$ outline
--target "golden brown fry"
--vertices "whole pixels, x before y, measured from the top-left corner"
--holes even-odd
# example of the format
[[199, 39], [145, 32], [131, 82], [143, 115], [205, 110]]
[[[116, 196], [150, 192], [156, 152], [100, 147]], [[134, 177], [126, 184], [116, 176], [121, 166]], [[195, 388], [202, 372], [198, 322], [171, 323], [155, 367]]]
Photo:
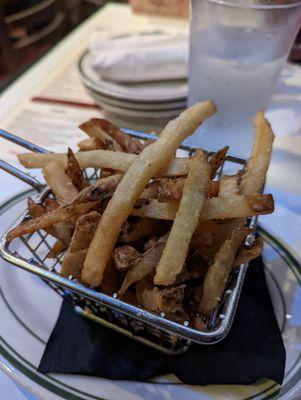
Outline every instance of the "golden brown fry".
[[[212, 221], [200, 221], [195, 233], [191, 246], [199, 251], [205, 260], [209, 261], [213, 260], [215, 255], [229, 235], [233, 230], [244, 225], [240, 218], [236, 218], [225, 221], [227, 222], [217, 224], [216, 222]], [[212, 240], [210, 244], [210, 235]]]
[[106, 146], [105, 148], [109, 150], [120, 152], [122, 151], [122, 148], [116, 140], [112, 138], [109, 134], [105, 132], [101, 126], [97, 123], [98, 119], [94, 118], [80, 125], [79, 128], [83, 131], [89, 136], [91, 137], [100, 139]]
[[34, 201], [30, 196], [27, 201], [28, 211], [31, 218], [35, 218], [44, 214], [46, 211], [42, 204], [34, 202]]
[[73, 234], [71, 242], [66, 255], [64, 258], [62, 266], [61, 274], [65, 276], [69, 276], [71, 275], [77, 279], [79, 278], [83, 266], [83, 262], [87, 252], [87, 250], [95, 232], [100, 216], [99, 212], [93, 211], [88, 214], [83, 215], [78, 218], [77, 221], [75, 230]]
[[218, 197], [231, 197], [238, 194], [238, 179], [237, 175], [223, 175], [220, 180]]
[[64, 169], [57, 163], [54, 162], [49, 164], [43, 168], [43, 174], [46, 181], [49, 186], [52, 190], [56, 197], [60, 202], [64, 204], [70, 202], [78, 193], [78, 191], [72, 182], [72, 181], [67, 175]]
[[[138, 156], [134, 154], [125, 153], [106, 150], [94, 150], [92, 151], [88, 151], [76, 153], [75, 155], [79, 163], [81, 168], [107, 168], [123, 172], [127, 171], [133, 163], [137, 160]], [[63, 153], [49, 153], [45, 154], [37, 153], [25, 153], [17, 156], [21, 164], [28, 169], [37, 168], [42, 168], [46, 166], [51, 162], [57, 162], [64, 168], [66, 168], [67, 162], [67, 156]], [[180, 176], [184, 176], [188, 174], [190, 162], [190, 158], [176, 158], [169, 162], [156, 173], [156, 176], [168, 176], [173, 177]]]
[[218, 224], [212, 220], [200, 220], [191, 240], [191, 246], [190, 244], [191, 249], [197, 250], [201, 252], [202, 255], [202, 249], [206, 249], [212, 246], [214, 242], [216, 234], [219, 228]]
[[209, 317], [221, 299], [228, 276], [232, 268], [238, 250], [246, 236], [252, 231], [246, 227], [242, 227], [234, 230], [227, 240], [222, 245], [215, 257], [214, 261], [208, 268], [205, 278], [201, 300], [199, 306], [199, 312]]
[[88, 186], [88, 185], [84, 177], [83, 171], [80, 167], [78, 162], [73, 152], [70, 148], [68, 148], [67, 159], [68, 159], [67, 163], [66, 172], [67, 176], [71, 179], [71, 181], [78, 191], [82, 190], [83, 189]]
[[264, 241], [260, 238], [259, 238], [255, 240], [250, 248], [244, 248], [239, 251], [237, 255], [233, 264], [234, 268], [242, 264], [245, 264], [258, 257], [259, 257], [263, 250], [264, 245]]
[[126, 246], [117, 247], [114, 249], [112, 258], [115, 266], [119, 271], [125, 271], [139, 263], [139, 262], [141, 258], [141, 254], [133, 247], [128, 245], [124, 245]]
[[[63, 204], [67, 204], [75, 198], [78, 193], [77, 189], [74, 185], [72, 181], [68, 176], [65, 171], [59, 164], [55, 163], [51, 163], [43, 169], [43, 173], [46, 181], [52, 190], [57, 199]], [[62, 242], [62, 244], [57, 246], [63, 247], [63, 243], [67, 248], [70, 243], [74, 227], [72, 223], [68, 221], [63, 221], [65, 222], [60, 222], [46, 229], [46, 231], [50, 233], [55, 237]], [[48, 199], [47, 211], [53, 210], [53, 206], [59, 206], [55, 205], [53, 200]], [[58, 249], [54, 249], [50, 255], [55, 254]]]
[[142, 193], [140, 197], [141, 198], [147, 199], [156, 198], [158, 197], [158, 193], [160, 182], [160, 180], [152, 180], [147, 186]]
[[44, 200], [43, 205], [44, 206], [46, 211], [49, 212], [55, 210], [56, 208], [60, 207], [60, 203], [55, 199], [53, 198], [49, 198], [49, 197]]
[[219, 181], [210, 181], [208, 191], [208, 195], [209, 199], [211, 197], [216, 197], [218, 196], [219, 188]]
[[84, 264], [84, 268], [81, 275], [84, 283], [94, 286], [99, 286], [102, 280], [104, 271], [109, 260], [118, 237], [122, 225], [128, 217], [140, 195], [150, 180], [165, 164], [171, 160], [175, 152], [182, 141], [195, 131], [195, 130], [202, 122], [216, 111], [215, 107], [212, 102], [205, 102], [196, 104], [182, 113], [174, 120], [169, 122], [157, 141], [143, 149], [129, 169], [123, 177], [106, 208], [102, 216], [99, 224], [88, 251]]
[[71, 239], [74, 229], [73, 218], [71, 223], [71, 221], [67, 221], [59, 222], [48, 228], [45, 230], [53, 229], [53, 236], [62, 241], [66, 247], [68, 247], [70, 243]]
[[118, 292], [119, 287], [121, 286], [124, 274], [116, 269], [112, 261], [110, 259], [109, 266], [106, 270], [104, 276], [100, 289], [104, 293], [112, 295], [114, 293]]
[[[29, 214], [32, 219], [38, 217], [42, 216], [44, 214], [49, 210], [49, 201], [48, 204], [48, 209], [47, 211], [47, 206], [43, 205], [39, 203], [35, 203], [29, 196], [28, 201], [28, 210]], [[45, 229], [47, 233], [55, 237], [56, 237], [55, 227], [49, 227]], [[52, 201], [51, 203], [50, 201], [51, 209], [56, 209], [59, 205], [56, 201]], [[54, 208], [54, 204], [56, 205]]]
[[153, 236], [155, 232], [158, 236], [159, 235], [161, 230], [161, 221], [156, 220], [147, 218], [141, 218], [134, 226], [133, 228], [124, 232], [122, 232], [118, 240], [119, 242], [124, 243], [133, 243], [145, 238]]
[[80, 278], [81, 271], [83, 267], [83, 263], [87, 253], [87, 249], [84, 249], [73, 252], [69, 252], [69, 250], [64, 258], [62, 266], [61, 275], [68, 277], [71, 276], [74, 278], [79, 280]]
[[206, 323], [203, 321], [201, 317], [197, 316], [194, 321], [194, 325], [195, 329], [196, 329], [200, 331], [206, 332], [208, 329]]
[[[185, 179], [184, 177], [180, 177], [176, 178], [165, 178], [157, 179], [151, 182], [143, 192], [140, 198], [157, 199], [161, 202], [166, 202], [176, 200], [180, 200], [182, 196]], [[218, 196], [219, 186], [219, 181], [210, 181], [208, 189], [208, 197], [214, 197]]]
[[61, 239], [57, 239], [51, 250], [49, 252], [47, 256], [47, 258], [49, 258], [53, 259], [57, 257], [66, 250], [67, 247], [66, 246]]
[[158, 201], [161, 202], [167, 202], [173, 200], [180, 200], [182, 196], [183, 192], [183, 188], [185, 183], [185, 178], [183, 177], [173, 179], [171, 178], [164, 178], [159, 181], [158, 196]]
[[211, 168], [211, 179], [214, 179], [215, 176], [217, 171], [221, 166], [223, 163], [227, 152], [229, 148], [229, 146], [225, 146], [225, 147], [212, 154], [209, 160], [209, 161]]
[[[202, 220], [219, 219], [234, 218], [249, 217], [255, 215], [263, 215], [272, 213], [274, 209], [274, 203], [272, 195], [266, 194], [267, 195], [234, 196], [230, 198], [226, 198], [214, 197], [206, 200], [204, 206], [200, 219]], [[167, 203], [161, 203], [155, 199], [151, 199], [148, 203], [139, 208], [132, 210], [131, 215], [135, 216], [166, 220], [172, 220], [174, 219], [180, 203], [176, 201], [171, 201]]]
[[184, 293], [185, 285], [181, 285], [174, 287], [166, 288], [162, 289], [155, 286], [146, 280], [142, 280], [137, 283], [136, 288], [136, 294], [138, 302], [146, 309], [151, 311], [158, 312], [163, 312], [167, 314], [174, 314], [178, 312], [183, 310], [183, 305]]
[[123, 296], [127, 289], [134, 283], [139, 281], [145, 277], [151, 272], [154, 271], [161, 257], [167, 240], [168, 234], [167, 234], [162, 237], [148, 250], [143, 254], [141, 259], [139, 263], [129, 269], [121, 287], [119, 291], [119, 296]]
[[63, 221], [67, 221], [74, 217], [79, 216], [86, 213], [90, 209], [94, 207], [99, 203], [96, 202], [88, 202], [90, 203], [78, 204], [69, 204], [59, 207], [52, 211], [42, 215], [41, 216], [24, 222], [18, 226], [9, 231], [7, 235], [7, 240], [11, 241], [15, 238], [30, 233], [34, 232], [37, 230], [47, 228], [59, 222]]
[[72, 203], [74, 204], [88, 202], [100, 201], [111, 195], [116, 188], [122, 177], [122, 174], [116, 174], [108, 177], [99, 179], [91, 185], [85, 188], [73, 199]]
[[[243, 218], [237, 218], [226, 223], [221, 226], [217, 231], [215, 237], [214, 243], [202, 253], [206, 259], [213, 259], [214, 255], [219, 249], [222, 244], [233, 230], [238, 227], [245, 225], [247, 219]], [[222, 198], [230, 198], [238, 194], [238, 175], [223, 175], [220, 180], [219, 191], [218, 196]]]
[[144, 146], [140, 141], [120, 131], [118, 127], [109, 121], [104, 119], [93, 118], [88, 122], [90, 131], [92, 126], [95, 131], [99, 130], [106, 133], [108, 135], [115, 141], [120, 145], [123, 151], [128, 153], [139, 154], [142, 150]]
[[72, 238], [68, 251], [73, 252], [80, 250], [87, 249], [92, 239], [96, 229], [98, 223], [100, 218], [100, 214], [96, 211], [91, 211], [90, 213], [80, 216], [77, 220], [76, 227], [74, 232]]
[[207, 193], [211, 170], [207, 157], [202, 150], [197, 150], [191, 164], [190, 170], [184, 184], [183, 193], [175, 219], [160, 261], [156, 269], [156, 273], [154, 279], [154, 284], [167, 286], [173, 284], [183, 268], [192, 236], [198, 224]]
[[274, 138], [274, 134], [268, 121], [266, 120], [263, 112], [259, 112], [254, 118], [255, 136], [251, 156], [247, 163], [246, 168], [242, 176], [239, 189], [240, 193], [246, 195], [260, 193], [263, 187], [265, 180], [271, 157]]
[[87, 138], [89, 139], [85, 139], [79, 142], [77, 145], [79, 147], [80, 151], [88, 151], [102, 149], [106, 150], [106, 143], [102, 143], [104, 142], [100, 139], [98, 138]]

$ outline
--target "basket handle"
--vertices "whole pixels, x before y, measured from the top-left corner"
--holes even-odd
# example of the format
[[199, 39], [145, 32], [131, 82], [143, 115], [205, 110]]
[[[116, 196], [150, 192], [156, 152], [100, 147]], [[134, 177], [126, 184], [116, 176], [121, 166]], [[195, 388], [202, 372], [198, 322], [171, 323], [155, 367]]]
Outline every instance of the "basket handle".
[[26, 183], [39, 192], [39, 193], [43, 191], [44, 187], [45, 186], [41, 183], [35, 178], [26, 173], [12, 165], [0, 159], [0, 169], [1, 169], [16, 177], [22, 181]]
[[[44, 185], [36, 179], [27, 173], [8, 163], [0, 159], [0, 169], [1, 169], [16, 177], [29, 185], [40, 193], [44, 189]], [[1, 137], [11, 142], [21, 146], [33, 152], [40, 153], [49, 153], [49, 151], [22, 138], [18, 136], [6, 131], [7, 130], [0, 129], [0, 137]]]
[[1, 137], [11, 142], [21, 146], [33, 152], [42, 153], [49, 153], [49, 151], [22, 138], [6, 131], [2, 129], [0, 129], [0, 137]]

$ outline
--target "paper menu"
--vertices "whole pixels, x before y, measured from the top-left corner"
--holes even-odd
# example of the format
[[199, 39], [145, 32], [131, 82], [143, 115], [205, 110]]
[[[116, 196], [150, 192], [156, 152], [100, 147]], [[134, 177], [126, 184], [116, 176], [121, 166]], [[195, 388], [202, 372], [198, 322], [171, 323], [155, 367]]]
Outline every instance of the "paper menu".
[[68, 59], [68, 62], [55, 69], [51, 75], [47, 79], [32, 95], [33, 98], [42, 99], [54, 100], [81, 106], [90, 105], [90, 106], [94, 105], [94, 101], [87, 92], [80, 80], [79, 74], [77, 70], [77, 65], [80, 54], [76, 53], [72, 57]]
[[[67, 106], [63, 104], [42, 103], [33, 101], [23, 104], [12, 116], [5, 121], [1, 121], [1, 128], [5, 129], [8, 131], [51, 151], [58, 151], [65, 152], [68, 146], [76, 150], [76, 143], [87, 137], [78, 127], [81, 123], [93, 117], [103, 117], [100, 111], [93, 108], [84, 108]], [[0, 157], [6, 161], [16, 163], [16, 155], [26, 151], [28, 151], [17, 145], [0, 138], [1, 143], [0, 150]]]
[[[93, 117], [103, 117], [99, 107], [96, 106], [93, 99], [89, 96], [81, 82], [77, 70], [77, 64], [80, 54], [83, 50], [81, 50], [69, 55], [68, 59], [59, 66], [37, 87], [29, 95], [28, 99], [22, 103], [11, 113], [4, 119], [0, 121], [0, 127], [27, 140], [47, 149], [51, 151], [61, 151], [65, 152], [68, 146], [76, 150], [76, 143], [87, 136], [78, 129], [78, 125]], [[0, 138], [0, 158], [10, 162], [17, 163], [16, 155], [25, 151], [21, 147]]]

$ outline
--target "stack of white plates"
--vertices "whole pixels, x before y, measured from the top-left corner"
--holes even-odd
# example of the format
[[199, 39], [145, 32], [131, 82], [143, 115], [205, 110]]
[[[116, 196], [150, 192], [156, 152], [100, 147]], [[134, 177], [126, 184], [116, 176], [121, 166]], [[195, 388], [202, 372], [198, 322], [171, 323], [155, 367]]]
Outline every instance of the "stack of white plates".
[[82, 83], [83, 83], [89, 93], [105, 112], [119, 116], [134, 119], [148, 119], [159, 120], [170, 119], [176, 116], [186, 107], [187, 89], [187, 80], [179, 80], [148, 82], [134, 83], [121, 83], [110, 81], [100, 78], [98, 74], [92, 69], [92, 57], [90, 52], [86, 51], [81, 57], [79, 61], [78, 67]]

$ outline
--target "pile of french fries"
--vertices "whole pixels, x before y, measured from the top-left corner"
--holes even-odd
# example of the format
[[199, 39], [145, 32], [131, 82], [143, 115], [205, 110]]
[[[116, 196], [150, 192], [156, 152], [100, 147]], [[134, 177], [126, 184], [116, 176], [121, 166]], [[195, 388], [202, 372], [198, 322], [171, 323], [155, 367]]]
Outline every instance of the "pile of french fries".
[[[54, 258], [64, 253], [61, 274], [108, 294], [118, 293], [119, 298], [179, 322], [188, 321], [195, 329], [204, 329], [203, 321], [210, 316], [221, 300], [229, 274], [242, 263], [250, 261], [261, 253], [263, 245], [260, 239], [255, 240], [250, 248], [245, 246], [245, 240], [252, 230], [247, 225], [247, 217], [272, 213], [274, 208], [273, 197], [269, 194], [261, 194], [271, 156], [274, 136], [270, 126], [261, 111], [254, 118], [254, 143], [251, 156], [244, 169], [232, 176], [223, 175], [217, 180], [217, 172], [223, 163], [227, 152], [227, 147], [209, 156], [206, 151], [199, 148], [191, 158], [177, 158], [175, 154], [182, 141], [194, 132], [197, 127], [216, 112], [214, 104], [209, 101], [196, 104], [168, 123], [156, 140], [144, 143], [121, 132], [118, 127], [103, 119], [92, 119], [79, 127], [89, 136], [78, 144], [79, 150], [75, 155], [69, 148], [67, 154], [47, 154], [27, 153], [19, 156], [20, 161], [26, 168], [42, 168], [45, 179], [55, 196], [40, 203], [28, 200], [29, 219], [12, 229], [6, 238], [10, 240], [42, 229], [57, 239], [48, 256]], [[87, 167], [101, 169], [101, 177], [91, 182], [86, 181], [84, 171]]]

